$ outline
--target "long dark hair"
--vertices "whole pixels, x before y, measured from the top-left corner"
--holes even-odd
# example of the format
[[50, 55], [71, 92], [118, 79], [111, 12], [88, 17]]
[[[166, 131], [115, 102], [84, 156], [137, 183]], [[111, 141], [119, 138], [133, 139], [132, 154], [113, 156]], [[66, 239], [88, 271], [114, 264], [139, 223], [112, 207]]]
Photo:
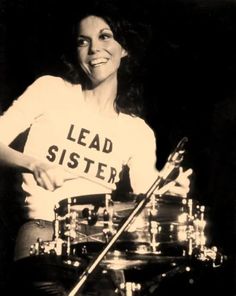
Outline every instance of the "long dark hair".
[[115, 105], [117, 112], [121, 112], [135, 116], [143, 116], [143, 86], [144, 66], [145, 50], [150, 39], [150, 26], [145, 23], [144, 22], [125, 15], [120, 6], [114, 4], [114, 1], [110, 2], [107, 1], [103, 2], [100, 1], [93, 4], [89, 3], [89, 8], [84, 9], [80, 8], [78, 10], [74, 9], [74, 11], [80, 13], [74, 13], [72, 26], [73, 28], [69, 43], [70, 45], [62, 58], [67, 66], [67, 70], [64, 76], [64, 78], [74, 84], [79, 84], [85, 85], [88, 78], [79, 65], [76, 50], [76, 31], [77, 25], [81, 20], [90, 15], [94, 15], [100, 17], [105, 20], [110, 27], [114, 35], [114, 37], [128, 53], [128, 55], [122, 59], [118, 72], [118, 90]]

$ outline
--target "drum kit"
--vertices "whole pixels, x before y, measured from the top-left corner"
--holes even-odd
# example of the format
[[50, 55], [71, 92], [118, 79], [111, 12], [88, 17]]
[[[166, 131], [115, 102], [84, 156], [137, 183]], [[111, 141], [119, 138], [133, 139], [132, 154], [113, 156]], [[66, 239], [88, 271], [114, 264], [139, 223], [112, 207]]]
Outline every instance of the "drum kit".
[[55, 206], [54, 237], [52, 241], [43, 241], [39, 238], [37, 242], [31, 246], [30, 255], [36, 257], [53, 257], [59, 258], [64, 266], [76, 270], [81, 270], [80, 274], [68, 295], [73, 296], [78, 294], [99, 265], [104, 273], [111, 272], [116, 273], [121, 271], [129, 276], [122, 277], [114, 294], [127, 296], [138, 295], [154, 295], [155, 290], [164, 279], [173, 277], [173, 275], [190, 272], [194, 264], [206, 264], [214, 267], [222, 265], [222, 257], [216, 247], [207, 247], [205, 208], [195, 200], [166, 194], [160, 195], [155, 193], [173, 173], [173, 168], [176, 168], [182, 158], [183, 147], [181, 142], [168, 161], [172, 164], [174, 158], [174, 166], [169, 166], [167, 173], [157, 178], [146, 194], [139, 195], [131, 194], [120, 200], [114, 200], [112, 194], [98, 194], [73, 197], [63, 199]]

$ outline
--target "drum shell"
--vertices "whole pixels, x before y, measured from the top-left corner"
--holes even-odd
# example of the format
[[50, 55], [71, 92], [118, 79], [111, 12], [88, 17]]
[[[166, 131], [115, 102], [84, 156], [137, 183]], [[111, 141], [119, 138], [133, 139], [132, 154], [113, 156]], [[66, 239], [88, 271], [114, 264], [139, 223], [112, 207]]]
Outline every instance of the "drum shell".
[[[142, 211], [133, 220], [114, 245], [113, 250], [129, 253], [133, 252], [143, 254], [147, 254], [151, 253], [166, 256], [185, 256], [188, 247], [189, 239], [188, 234], [189, 226], [189, 214], [190, 210], [186, 199], [181, 198], [174, 196], [169, 196], [159, 197], [153, 196], [150, 201]], [[113, 201], [110, 194], [104, 195], [86, 196], [65, 200], [60, 203], [56, 212], [59, 223], [58, 231], [61, 238], [65, 240], [69, 237], [71, 245], [87, 244], [93, 251], [97, 246], [99, 250], [114, 235], [120, 226], [127, 218], [135, 207], [137, 203], [137, 196], [133, 195], [128, 201]], [[84, 209], [96, 212], [96, 221], [93, 225], [89, 225], [88, 219], [83, 216]], [[82, 246], [78, 246], [80, 250]]]

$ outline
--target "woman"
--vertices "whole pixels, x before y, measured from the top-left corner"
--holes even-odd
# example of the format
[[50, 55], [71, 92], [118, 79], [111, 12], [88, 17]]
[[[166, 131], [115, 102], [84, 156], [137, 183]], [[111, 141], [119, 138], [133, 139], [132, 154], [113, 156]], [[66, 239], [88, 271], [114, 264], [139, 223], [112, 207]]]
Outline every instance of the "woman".
[[[68, 197], [91, 194], [110, 193], [115, 190], [123, 166], [128, 165], [131, 185], [134, 193], [145, 193], [158, 175], [156, 168], [156, 142], [154, 134], [150, 127], [138, 115], [138, 110], [132, 77], [128, 79], [121, 74], [134, 74], [124, 70], [126, 65], [131, 66], [133, 58], [127, 32], [132, 32], [128, 23], [116, 18], [110, 19], [99, 12], [84, 15], [78, 22], [76, 28], [76, 52], [77, 64], [72, 68], [75, 74], [71, 80], [53, 76], [43, 76], [36, 80], [13, 104], [3, 115], [0, 119], [0, 164], [16, 168], [23, 174], [23, 181], [22, 186], [25, 196], [25, 202], [24, 206], [28, 221], [21, 227], [16, 241], [15, 256], [16, 261], [29, 257], [30, 246], [35, 243], [38, 237], [44, 240], [52, 240], [53, 234], [52, 222], [54, 218], [54, 207], [59, 201]], [[163, 192], [168, 190], [173, 194], [185, 196], [189, 189], [189, 177], [192, 170], [181, 171], [180, 175]], [[14, 150], [8, 146], [12, 140], [26, 129], [30, 129], [23, 153]], [[40, 295], [61, 295], [59, 289], [53, 290], [53, 284], [47, 285], [37, 285], [36, 290], [44, 291]]]

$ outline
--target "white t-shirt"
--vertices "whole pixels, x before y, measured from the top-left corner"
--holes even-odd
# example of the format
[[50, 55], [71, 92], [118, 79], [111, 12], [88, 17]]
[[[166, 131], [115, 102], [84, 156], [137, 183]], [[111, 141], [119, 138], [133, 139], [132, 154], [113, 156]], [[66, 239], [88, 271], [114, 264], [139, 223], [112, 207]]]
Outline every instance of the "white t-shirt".
[[119, 180], [119, 175], [124, 165], [128, 165], [130, 170], [130, 181], [134, 193], [143, 193], [149, 188], [157, 176], [156, 163], [156, 141], [153, 131], [142, 119], [121, 113], [114, 117], [103, 117], [98, 113], [90, 109], [84, 100], [83, 94], [80, 85], [73, 85], [58, 77], [50, 76], [43, 76], [30, 85], [25, 91], [0, 118], [0, 141], [8, 145], [22, 132], [30, 128], [27, 140], [24, 149], [24, 153], [53, 164], [61, 165], [67, 170], [81, 177], [66, 181], [63, 186], [52, 192], [44, 189], [36, 184], [32, 174], [24, 172], [22, 188], [26, 194], [25, 206], [28, 210], [28, 218], [37, 218], [49, 220], [54, 220], [54, 206], [58, 201], [70, 197], [89, 194], [109, 193], [116, 189], [116, 184]]

